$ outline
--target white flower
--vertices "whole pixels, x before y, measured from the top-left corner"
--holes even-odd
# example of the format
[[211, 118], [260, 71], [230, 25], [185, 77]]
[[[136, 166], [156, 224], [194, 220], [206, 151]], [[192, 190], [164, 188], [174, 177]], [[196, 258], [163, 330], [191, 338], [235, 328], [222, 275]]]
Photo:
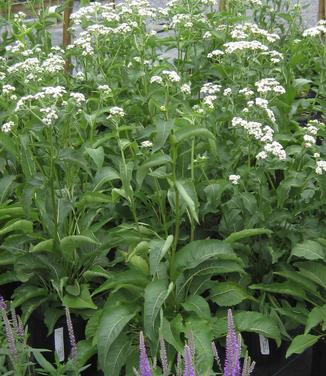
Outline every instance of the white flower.
[[324, 173], [322, 172], [326, 172], [326, 161], [322, 160], [321, 161], [317, 161], [317, 166], [315, 170], [316, 173], [320, 175]]
[[125, 113], [123, 109], [119, 107], [115, 106], [109, 109], [109, 114], [110, 112], [109, 118], [116, 116], [117, 117], [124, 117], [125, 115]]
[[268, 51], [268, 47], [260, 42], [255, 40], [253, 41], [245, 41], [229, 42], [224, 44], [223, 46], [224, 46], [226, 50], [225, 52], [229, 54], [231, 54], [238, 51], [248, 50], [255, 51]]
[[204, 39], [206, 40], [211, 39], [212, 35], [211, 32], [208, 31], [204, 33], [203, 38]]
[[199, 105], [195, 105], [192, 107], [194, 112], [198, 114], [203, 114], [205, 112], [204, 109], [202, 109]]
[[280, 160], [285, 160], [286, 158], [286, 153], [284, 150], [282, 145], [276, 141], [272, 141], [274, 142], [268, 143], [264, 146], [264, 151], [271, 154]]
[[150, 80], [150, 83], [153, 84], [153, 83], [162, 84], [163, 82], [163, 80], [161, 76], [159, 76], [155, 75], [157, 76], [152, 76]]
[[234, 185], [238, 185], [239, 184], [240, 176], [241, 175], [230, 175], [229, 177], [229, 181]]
[[219, 85], [212, 83], [205, 83], [200, 90], [200, 94], [205, 95], [213, 95], [220, 92], [221, 90], [221, 85]]
[[1, 128], [2, 132], [7, 133], [9, 133], [14, 125], [14, 122], [13, 121], [9, 121], [9, 122], [3, 124]]
[[191, 93], [191, 86], [188, 84], [183, 84], [180, 89], [182, 93], [187, 94], [185, 95], [190, 95]]
[[53, 107], [48, 107], [46, 108], [42, 108], [41, 107], [40, 112], [45, 116], [41, 119], [43, 123], [49, 126], [53, 124], [58, 118], [58, 116], [55, 108]]
[[99, 85], [98, 87], [98, 91], [102, 92], [105, 95], [109, 95], [112, 91], [112, 89], [108, 86], [110, 85]]
[[206, 96], [203, 100], [203, 104], [207, 106], [212, 109], [214, 108], [214, 102], [217, 98], [217, 96], [213, 95], [210, 95]]
[[211, 59], [214, 58], [218, 58], [220, 56], [224, 55], [224, 52], [220, 50], [216, 49], [217, 50], [214, 50], [207, 55], [207, 57]]
[[253, 95], [254, 95], [254, 91], [253, 91], [250, 89], [246, 87], [244, 88], [239, 90], [239, 94], [241, 94], [245, 96], [245, 97], [249, 97]]
[[283, 94], [286, 92], [283, 86], [281, 86], [279, 82], [273, 78], [266, 78], [256, 82], [255, 85], [257, 87], [257, 91], [260, 93], [267, 93], [272, 92], [276, 94]]
[[74, 100], [78, 106], [82, 106], [85, 102], [86, 100], [85, 96], [81, 93], [75, 92], [71, 92], [70, 95], [71, 98], [74, 99]]
[[230, 88], [226, 88], [223, 92], [223, 96], [230, 96], [232, 93], [232, 89]]
[[5, 95], [12, 94], [10, 93], [15, 92], [16, 88], [14, 86], [7, 84], [8, 85], [3, 85], [2, 92]]
[[154, 145], [153, 144], [151, 141], [147, 140], [142, 142], [141, 143], [141, 147], [146, 148], [150, 148]]
[[322, 20], [318, 22], [317, 26], [310, 28], [306, 29], [303, 33], [303, 37], [312, 37], [321, 36], [321, 35], [326, 33], [326, 26], [324, 22], [324, 20]]
[[259, 152], [256, 156], [257, 160], [263, 160], [267, 159], [268, 155], [267, 155], [266, 151], [263, 151]]
[[181, 78], [180, 77], [175, 71], [164, 70], [163, 69], [162, 74], [165, 76], [172, 82], [179, 82]]
[[315, 153], [313, 154], [314, 158], [318, 159], [319, 157], [320, 159], [320, 153]]

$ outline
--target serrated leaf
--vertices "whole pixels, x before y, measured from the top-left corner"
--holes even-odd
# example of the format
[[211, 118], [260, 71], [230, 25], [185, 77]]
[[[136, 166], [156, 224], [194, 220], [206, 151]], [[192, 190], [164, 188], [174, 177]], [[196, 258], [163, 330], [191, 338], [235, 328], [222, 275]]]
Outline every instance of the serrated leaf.
[[99, 364], [102, 370], [106, 370], [106, 366], [112, 345], [119, 336], [122, 331], [132, 318], [136, 315], [137, 311], [132, 306], [122, 305], [114, 306], [109, 305], [104, 307], [102, 316], [100, 320], [97, 335], [97, 341]]
[[6, 224], [0, 231], [0, 236], [4, 235], [11, 232], [15, 232], [17, 231], [25, 233], [32, 233], [33, 231], [33, 222], [26, 220], [16, 220], [16, 221]]
[[99, 147], [95, 149], [89, 148], [85, 148], [86, 151], [96, 165], [98, 170], [99, 170], [102, 168], [104, 160], [104, 150], [102, 146]]
[[156, 334], [156, 329], [155, 327], [156, 323], [156, 319], [161, 308], [168, 296], [170, 291], [167, 280], [154, 280], [146, 287], [144, 297], [144, 326], [145, 334], [153, 341]]
[[220, 306], [230, 307], [231, 306], [236, 305], [240, 303], [244, 300], [252, 298], [247, 291], [237, 284], [233, 282], [217, 282], [213, 285], [215, 286], [210, 289], [210, 300], [211, 300]]
[[309, 260], [313, 260], [324, 259], [325, 255], [324, 248], [318, 242], [311, 240], [307, 240], [302, 243], [297, 244], [292, 250], [291, 255], [295, 256]]
[[240, 312], [235, 314], [234, 313], [234, 318], [236, 325], [237, 329], [241, 332], [252, 332], [261, 334], [266, 337], [274, 339], [279, 346], [281, 342], [281, 337], [280, 330], [278, 326], [276, 321], [271, 317], [257, 312]]
[[68, 294], [66, 294], [63, 298], [64, 305], [68, 308], [75, 309], [97, 309], [97, 307], [93, 302], [88, 288], [86, 284], [81, 286], [81, 291], [79, 296], [75, 296]]
[[176, 255], [175, 262], [176, 268], [181, 271], [194, 268], [201, 264], [209, 259], [216, 258], [223, 258], [223, 256], [235, 256], [231, 246], [223, 242], [224, 241], [209, 239], [211, 240], [199, 240], [191, 242], [179, 250]]
[[176, 181], [175, 186], [176, 184], [176, 188], [179, 193], [181, 198], [185, 203], [190, 213], [190, 215], [198, 224], [199, 222], [198, 216], [197, 214], [198, 204], [197, 193], [196, 193], [194, 185], [188, 182], [186, 182]]
[[315, 327], [321, 323], [323, 323], [323, 326], [325, 326], [326, 320], [326, 305], [322, 305], [324, 306], [319, 306], [315, 307], [310, 311], [308, 315], [304, 335], [305, 333], [305, 335], [309, 333], [311, 329]]
[[300, 271], [299, 273], [317, 284], [326, 290], [326, 265], [325, 265], [320, 262], [299, 262], [295, 264], [298, 268], [299, 266]]
[[159, 269], [159, 265], [161, 261], [170, 248], [172, 244], [174, 239], [173, 235], [169, 235], [166, 240], [154, 240], [150, 242], [149, 258], [150, 266], [150, 271], [153, 276], [157, 273]]
[[211, 315], [210, 314], [210, 309], [208, 304], [206, 300], [202, 297], [198, 295], [192, 295], [194, 296], [189, 296], [183, 304], [182, 302], [182, 307], [188, 312], [193, 312], [200, 318], [205, 319], [209, 319]]
[[278, 294], [288, 295], [303, 299], [303, 300], [306, 299], [306, 295], [305, 290], [296, 283], [290, 282], [292, 281], [286, 281], [288, 282], [277, 283], [279, 282], [274, 282], [271, 284], [254, 284], [249, 286], [250, 289], [254, 289], [271, 293]]

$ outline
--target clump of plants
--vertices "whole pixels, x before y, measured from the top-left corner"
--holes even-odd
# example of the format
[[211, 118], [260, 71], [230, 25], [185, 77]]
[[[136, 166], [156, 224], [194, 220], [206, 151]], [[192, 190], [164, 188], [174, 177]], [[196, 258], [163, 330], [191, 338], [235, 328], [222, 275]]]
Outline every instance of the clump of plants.
[[213, 359], [210, 342], [224, 336], [227, 309], [232, 307], [237, 328], [240, 332], [253, 332], [278, 345], [292, 339], [293, 333], [306, 324], [306, 333], [294, 342], [288, 353], [298, 352], [320, 339], [322, 334], [309, 334], [323, 324], [318, 315], [325, 305], [324, 286], [323, 272], [326, 242], [324, 237], [325, 215], [322, 205], [325, 193], [326, 152], [325, 147], [325, 21], [304, 30], [300, 6], [289, 1], [228, 1], [221, 11], [214, 0], [172, 0], [163, 8], [155, 8], [146, 0], [128, 0], [115, 5], [97, 2], [86, 4], [71, 15], [72, 42], [65, 48], [53, 45], [48, 25], [60, 16], [60, 6], [55, 14], [41, 6], [33, 18], [7, 12], [2, 20], [8, 31], [3, 33], [0, 53], [0, 285], [16, 284], [12, 297], [14, 309], [20, 309], [23, 324], [41, 318], [50, 334], [67, 307], [75, 319], [86, 322], [83, 366], [94, 354], [98, 354], [98, 366], [106, 375], [133, 374], [139, 332], [144, 331], [153, 360], [158, 353], [160, 335], [166, 341], [170, 359], [181, 353], [191, 331], [196, 343], [196, 373], [211, 373]]

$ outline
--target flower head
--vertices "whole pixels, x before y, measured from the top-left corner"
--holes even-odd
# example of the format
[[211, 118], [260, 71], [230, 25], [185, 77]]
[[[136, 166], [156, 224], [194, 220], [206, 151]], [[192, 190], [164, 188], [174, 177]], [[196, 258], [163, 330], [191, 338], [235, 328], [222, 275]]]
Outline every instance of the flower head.
[[191, 349], [187, 344], [184, 348], [184, 362], [185, 366], [184, 371], [184, 376], [195, 376], [195, 371], [193, 365], [193, 358]]
[[228, 328], [226, 342], [226, 357], [224, 369], [224, 376], [240, 376], [240, 358], [241, 348], [235, 329], [232, 312], [229, 308], [228, 313]]
[[152, 373], [147, 355], [144, 339], [143, 332], [140, 332], [139, 344], [140, 354], [140, 376], [152, 376]]

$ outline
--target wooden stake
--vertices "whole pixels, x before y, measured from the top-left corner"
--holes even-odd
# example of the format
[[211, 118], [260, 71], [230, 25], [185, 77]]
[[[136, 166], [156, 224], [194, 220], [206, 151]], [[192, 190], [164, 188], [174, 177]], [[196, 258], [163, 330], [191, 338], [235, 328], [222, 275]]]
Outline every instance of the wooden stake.
[[[70, 25], [70, 20], [73, 9], [73, 6], [74, 0], [66, 0], [65, 3], [64, 11], [63, 32], [63, 47], [66, 48], [71, 42], [71, 33], [69, 29]], [[69, 58], [67, 58], [65, 64], [65, 72], [68, 73], [70, 69], [71, 62]]]
[[226, 11], [226, 1], [228, 0], [220, 0], [219, 9], [221, 11]]
[[318, 18], [319, 20], [326, 19], [326, 0], [319, 0], [319, 7]]

